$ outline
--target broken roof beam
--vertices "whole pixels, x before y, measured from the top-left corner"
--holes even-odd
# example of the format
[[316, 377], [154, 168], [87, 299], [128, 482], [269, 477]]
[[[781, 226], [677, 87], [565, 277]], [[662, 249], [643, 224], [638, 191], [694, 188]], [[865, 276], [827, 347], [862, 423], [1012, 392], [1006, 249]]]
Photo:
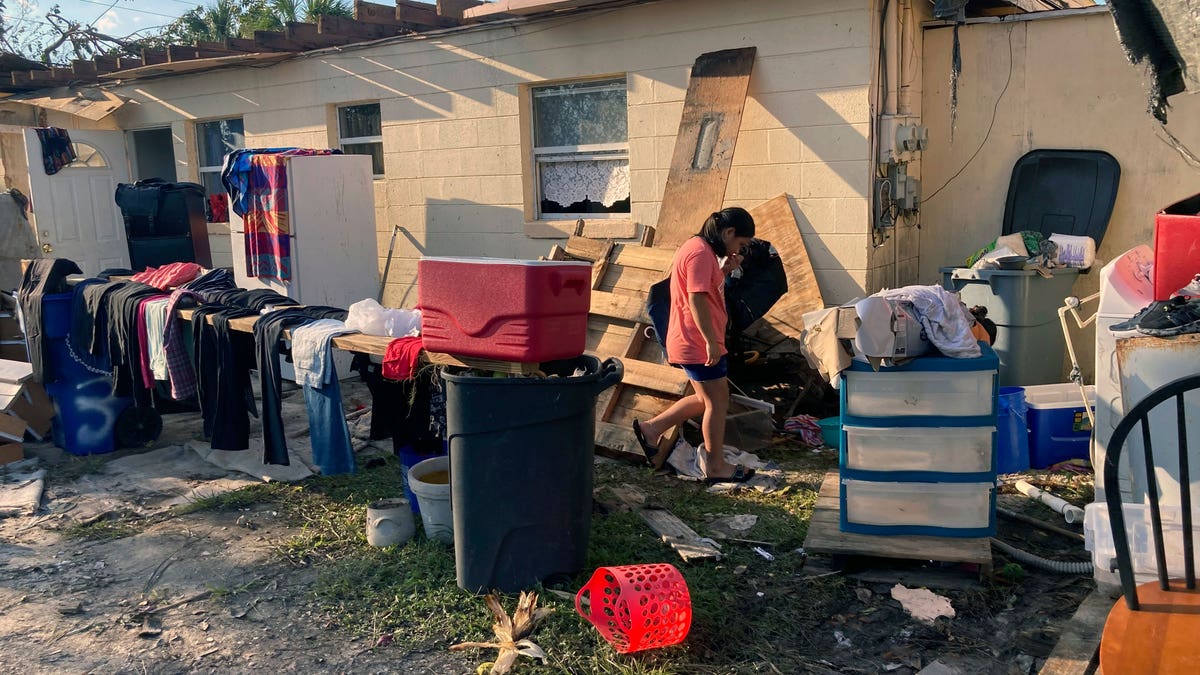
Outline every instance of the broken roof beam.
[[320, 15], [317, 24], [319, 34], [334, 36], [340, 36], [362, 40], [373, 40], [391, 37], [402, 34], [407, 30], [402, 24], [394, 24], [372, 23], [338, 16]]
[[457, 26], [461, 23], [453, 18], [439, 15], [435, 8], [428, 4], [409, 0], [396, 0], [395, 15], [398, 21], [428, 28], [444, 28]]
[[463, 11], [464, 20], [496, 20], [499, 15], [528, 15], [546, 13], [579, 8], [608, 2], [612, 0], [498, 0], [484, 5], [467, 9]]
[[164, 64], [169, 62], [169, 57], [166, 49], [143, 49], [141, 53], [141, 59], [144, 65], [157, 65]]
[[436, 12], [440, 16], [453, 19], [460, 22], [464, 20], [464, 11], [487, 3], [480, 0], [437, 0], [436, 5]]
[[142, 59], [122, 56], [117, 59], [117, 64], [115, 69], [107, 72], [117, 72], [141, 67], [141, 66], [145, 65]]

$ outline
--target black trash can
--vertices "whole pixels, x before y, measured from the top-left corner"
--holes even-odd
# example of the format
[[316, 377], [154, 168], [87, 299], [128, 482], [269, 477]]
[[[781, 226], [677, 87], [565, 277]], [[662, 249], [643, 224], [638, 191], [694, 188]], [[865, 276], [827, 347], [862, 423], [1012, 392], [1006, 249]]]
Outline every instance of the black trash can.
[[596, 397], [623, 378], [623, 368], [619, 360], [584, 357], [542, 364], [547, 377], [483, 377], [445, 373], [446, 397], [457, 583], [461, 588], [476, 593], [494, 590], [513, 592], [529, 587], [552, 575], [577, 573], [585, 565], [591, 521]]

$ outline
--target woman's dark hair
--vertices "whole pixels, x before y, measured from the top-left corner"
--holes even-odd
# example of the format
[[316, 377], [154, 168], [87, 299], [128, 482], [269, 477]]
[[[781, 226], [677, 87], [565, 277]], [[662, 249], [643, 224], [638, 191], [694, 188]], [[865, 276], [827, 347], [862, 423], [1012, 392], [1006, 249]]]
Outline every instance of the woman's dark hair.
[[738, 207], [730, 207], [717, 212], [712, 213], [705, 222], [697, 235], [705, 240], [718, 256], [724, 256], [728, 254], [722, 234], [727, 228], [733, 228], [737, 237], [755, 237], [755, 224], [753, 218], [745, 209]]

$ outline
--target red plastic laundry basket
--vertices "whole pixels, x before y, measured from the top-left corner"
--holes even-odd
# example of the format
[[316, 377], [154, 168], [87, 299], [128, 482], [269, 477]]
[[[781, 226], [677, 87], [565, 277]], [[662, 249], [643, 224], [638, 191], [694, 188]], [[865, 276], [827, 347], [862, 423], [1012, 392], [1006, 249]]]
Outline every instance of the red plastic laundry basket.
[[[620, 654], [678, 644], [684, 640], [690, 628], [692, 614], [689, 590], [680, 572], [670, 564], [659, 564], [600, 567], [576, 595], [576, 607], [579, 614], [591, 622]], [[590, 595], [590, 607], [585, 611], [581, 604], [585, 594]]]

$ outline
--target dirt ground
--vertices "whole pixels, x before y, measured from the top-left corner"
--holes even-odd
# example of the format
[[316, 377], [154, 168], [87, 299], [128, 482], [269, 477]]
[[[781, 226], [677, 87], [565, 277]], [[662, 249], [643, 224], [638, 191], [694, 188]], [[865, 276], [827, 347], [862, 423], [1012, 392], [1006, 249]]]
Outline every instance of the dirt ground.
[[[474, 673], [481, 655], [445, 652], [454, 635], [424, 652], [404, 653], [374, 635], [351, 634], [318, 604], [311, 591], [320, 564], [291, 565], [278, 547], [299, 531], [268, 504], [177, 514], [172, 507], [207, 494], [258, 483], [255, 478], [206, 463], [184, 444], [198, 437], [198, 415], [186, 413], [170, 416], [165, 434], [149, 455], [124, 451], [99, 459], [71, 458], [49, 445], [31, 448], [49, 474], [40, 512], [0, 520], [0, 673], [104, 672], [121, 673], [232, 672]], [[958, 616], [926, 625], [911, 618], [890, 595], [896, 572], [861, 578], [834, 571], [827, 560], [811, 557], [802, 569], [765, 562], [751, 553], [747, 565], [724, 564], [716, 572], [729, 578], [728, 616], [746, 615], [764, 623], [758, 638], [765, 644], [762, 662], [706, 667], [660, 662], [643, 668], [635, 658], [610, 656], [620, 672], [719, 672], [916, 673], [937, 659], [963, 673], [1032, 674], [1052, 649], [1066, 621], [1094, 585], [1089, 577], [1052, 574], [996, 558], [997, 577], [991, 583], [972, 582], [970, 570], [934, 570], [959, 573], [956, 580], [933, 590], [949, 598]], [[764, 454], [783, 461], [794, 493], [814, 492], [824, 471], [837, 463], [834, 453], [799, 450], [783, 444]], [[1050, 558], [1087, 560], [1081, 544], [1023, 525], [1001, 520], [998, 538]], [[682, 489], [673, 478], [647, 476], [644, 471], [618, 465], [598, 472], [599, 480], [644, 480], [665, 494]], [[719, 616], [713, 625], [694, 624], [685, 662], [702, 663], [719, 635]], [[1062, 474], [1039, 478], [1076, 497], [1089, 491], [1089, 477]], [[1001, 495], [1002, 505], [1053, 522], [1056, 516], [1018, 496]], [[285, 420], [303, 427], [303, 405], [294, 394], [285, 399]], [[769, 602], [803, 605], [801, 613], [772, 611]], [[803, 616], [798, 624], [769, 625], [773, 615]], [[349, 403], [366, 394], [350, 386], [344, 397]], [[793, 652], [794, 658], [772, 656], [771, 649]], [[781, 669], [771, 663], [804, 664]]]

